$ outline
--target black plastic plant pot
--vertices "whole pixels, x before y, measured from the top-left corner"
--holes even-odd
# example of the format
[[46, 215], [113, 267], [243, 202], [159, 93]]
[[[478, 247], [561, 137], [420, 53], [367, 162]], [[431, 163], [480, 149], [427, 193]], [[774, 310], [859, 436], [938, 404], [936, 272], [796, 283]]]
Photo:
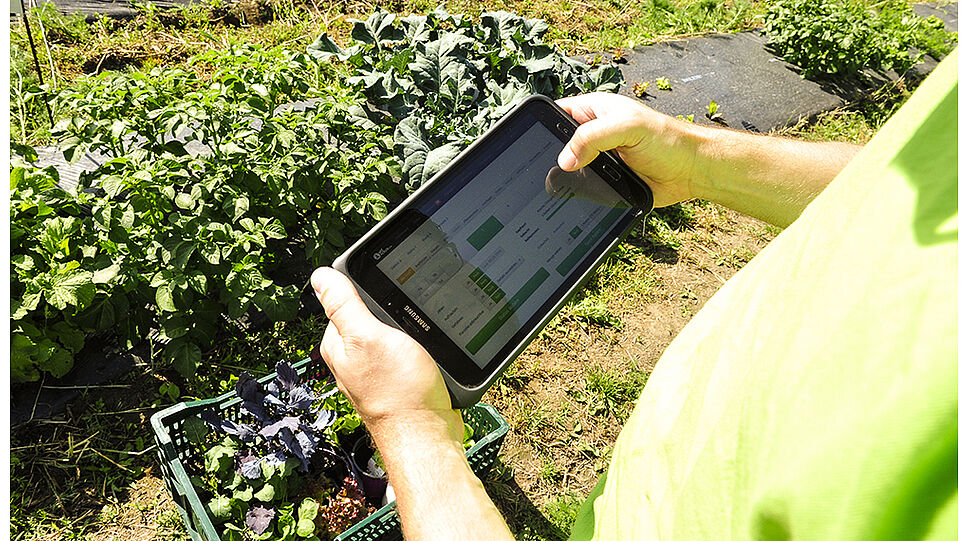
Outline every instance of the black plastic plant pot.
[[[187, 529], [188, 536], [194, 541], [222, 541], [219, 532], [190, 477], [198, 475], [199, 451], [188, 434], [193, 429], [188, 421], [194, 417], [197, 425], [199, 414], [217, 407], [221, 417], [234, 421], [242, 420], [241, 400], [233, 390], [216, 398], [177, 404], [153, 415], [151, 421], [161, 463], [162, 476]], [[465, 453], [473, 472], [482, 477], [494, 467], [502, 443], [510, 427], [491, 405], [478, 404], [462, 411], [463, 420], [472, 427], [475, 444]], [[333, 541], [387, 541], [401, 539], [400, 525], [394, 502], [381, 506], [373, 513], [335, 537]], [[327, 377], [328, 371], [321, 358], [308, 358], [293, 365], [301, 377], [321, 379]], [[365, 468], [357, 468], [351, 458], [347, 467], [358, 469], [357, 476], [367, 494]], [[373, 451], [369, 444], [369, 437], [360, 437], [371, 455], [364, 460], [364, 466], [371, 460]], [[258, 380], [264, 385], [277, 378], [275, 373]], [[353, 453], [352, 444], [349, 451]]]
[[388, 484], [385, 471], [377, 465], [373, 458], [375, 454], [370, 438], [366, 434], [354, 443], [351, 453], [351, 461], [353, 466], [357, 471], [364, 493], [369, 502], [374, 505], [379, 505], [386, 491]]

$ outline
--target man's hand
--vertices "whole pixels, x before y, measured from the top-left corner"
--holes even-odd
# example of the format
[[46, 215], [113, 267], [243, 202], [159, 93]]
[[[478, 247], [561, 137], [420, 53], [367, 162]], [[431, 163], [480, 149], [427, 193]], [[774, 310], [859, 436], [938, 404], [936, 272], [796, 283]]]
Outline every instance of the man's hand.
[[660, 207], [695, 198], [704, 198], [776, 225], [785, 226], [797, 218], [803, 209], [848, 163], [861, 147], [843, 143], [815, 143], [698, 125], [678, 120], [653, 110], [633, 99], [612, 94], [595, 93], [562, 99], [556, 102], [581, 124], [558, 157], [558, 164], [564, 171], [573, 171], [590, 163], [600, 152], [614, 150], [649, 186], [653, 193], [655, 206]]
[[337, 270], [324, 267], [313, 272], [311, 282], [330, 321], [325, 331], [321, 346], [323, 356], [336, 378], [338, 385], [360, 414], [365, 423], [377, 438], [385, 426], [442, 421], [453, 438], [460, 439], [463, 433], [463, 424], [458, 413], [452, 409], [448, 392], [437, 365], [423, 347], [402, 331], [390, 327], [376, 319], [362, 301], [349, 279]]
[[324, 334], [321, 351], [339, 386], [360, 414], [382, 454], [395, 495], [405, 538], [412, 541], [446, 539], [511, 541], [512, 537], [507, 526], [467, 462], [462, 444], [463, 422], [458, 411], [451, 409], [450, 398], [438, 367], [423, 347], [404, 333], [385, 325], [375, 318], [360, 298], [352, 284], [344, 275], [330, 268], [315, 270], [311, 281], [330, 321]]
[[608, 93], [594, 93], [556, 100], [558, 104], [580, 124], [575, 133], [558, 157], [558, 166], [565, 171], [573, 171], [589, 164], [602, 152], [615, 149], [626, 164], [648, 184], [654, 195], [654, 206], [662, 207], [697, 197], [691, 190], [691, 179], [695, 178], [695, 160], [698, 141], [690, 136], [691, 127], [686, 123], [661, 114], [630, 98]]

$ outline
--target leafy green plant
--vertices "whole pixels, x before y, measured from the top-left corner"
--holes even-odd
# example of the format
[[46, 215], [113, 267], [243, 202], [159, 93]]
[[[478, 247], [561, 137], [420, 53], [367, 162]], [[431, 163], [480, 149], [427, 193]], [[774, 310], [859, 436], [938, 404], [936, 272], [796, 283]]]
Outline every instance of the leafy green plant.
[[[295, 260], [317, 265], [331, 261], [351, 240], [387, 213], [387, 204], [402, 195], [390, 131], [368, 120], [359, 104], [360, 96], [333, 87], [325, 93], [309, 84], [320, 79], [320, 66], [305, 54], [246, 46], [200, 56], [195, 60], [221, 66], [207, 81], [189, 71], [154, 69], [150, 73], [102, 74], [58, 93], [59, 108], [73, 112], [54, 127], [66, 158], [74, 162], [90, 150], [106, 155], [108, 160], [94, 171], [82, 174], [76, 189], [69, 192], [57, 187], [57, 171], [20, 164], [11, 173], [12, 376], [15, 382], [39, 379], [41, 370], [60, 377], [70, 369], [87, 333], [114, 330], [129, 347], [143, 340], [154, 327], [166, 343], [161, 356], [185, 375], [193, 374], [203, 352], [227, 322], [255, 309], [277, 322], [294, 317], [301, 288], [269, 278], [274, 271]], [[30, 147], [17, 147], [28, 163], [36, 157]], [[281, 105], [301, 101], [300, 107]]]
[[[935, 17], [923, 18], [915, 14], [905, 0], [886, 0], [869, 7], [864, 2], [838, 2], [831, 0], [778, 0], [769, 7], [765, 16], [764, 27], [769, 43], [787, 60], [803, 68], [803, 75], [810, 78], [834, 74], [845, 75], [855, 74], [867, 68], [878, 70], [891, 70], [902, 73], [919, 61], [926, 53], [938, 59], [952, 50], [956, 40], [954, 33], [946, 32], [942, 21]], [[915, 48], [916, 56], [910, 55], [909, 48]]]
[[264, 386], [245, 371], [239, 377], [234, 388], [249, 421], [237, 422], [223, 416], [216, 410], [205, 410], [199, 418], [224, 439], [204, 447], [202, 474], [193, 478], [194, 484], [205, 492], [207, 510], [215, 523], [223, 525], [222, 539], [297, 539], [338, 534], [371, 511], [358, 487], [355, 471], [341, 448], [341, 437], [353, 434], [360, 426], [360, 418], [344, 396], [339, 393], [331, 376], [322, 381], [311, 377], [303, 381], [291, 364], [281, 360], [276, 366], [277, 377]]
[[632, 89], [633, 93], [636, 97], [642, 98], [647, 95], [650, 84], [648, 81], [642, 81], [634, 84]]
[[707, 108], [705, 115], [707, 118], [715, 122], [723, 122], [723, 117], [719, 110], [719, 105], [715, 100], [711, 100]]
[[655, 81], [656, 85], [659, 90], [672, 91], [672, 86], [670, 80], [666, 77], [658, 77]]
[[402, 179], [409, 190], [420, 186], [522, 99], [531, 93], [540, 93], [554, 98], [593, 90], [615, 91], [621, 83], [621, 72], [612, 64], [593, 69], [560, 53], [540, 40], [549, 28], [542, 20], [524, 18], [504, 11], [483, 13], [479, 20], [448, 13], [440, 8], [429, 14], [398, 17], [380, 9], [364, 21], [354, 21], [351, 32], [352, 44], [344, 50], [325, 33], [307, 48], [310, 54], [324, 60], [336, 59], [353, 67], [354, 75], [348, 80], [398, 121], [394, 133], [395, 152], [403, 164]]

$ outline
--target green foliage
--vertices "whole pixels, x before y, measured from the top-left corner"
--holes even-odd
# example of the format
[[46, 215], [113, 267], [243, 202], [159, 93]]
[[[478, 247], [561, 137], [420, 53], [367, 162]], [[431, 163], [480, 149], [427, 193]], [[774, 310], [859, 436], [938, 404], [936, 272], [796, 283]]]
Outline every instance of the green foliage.
[[655, 209], [645, 218], [643, 230], [636, 230], [632, 232], [633, 236], [641, 238], [650, 245], [670, 248], [676, 250], [680, 248], [682, 244], [675, 232], [690, 227], [694, 216], [693, 206], [696, 202], [685, 202]]
[[[908, 3], [903, 0], [886, 0], [871, 7], [859, 2], [838, 2], [831, 0], [779, 0], [767, 9], [764, 27], [770, 43], [784, 58], [804, 69], [803, 75], [810, 78], [827, 75], [851, 75], [866, 69], [891, 70], [902, 73], [921, 60], [925, 53], [938, 59], [952, 50], [956, 40], [955, 34], [945, 31], [942, 21], [935, 17], [923, 18], [914, 13]], [[908, 52], [913, 47], [917, 53], [914, 57]]]
[[585, 296], [580, 301], [569, 307], [568, 311], [568, 315], [576, 319], [582, 324], [589, 324], [622, 329], [624, 324], [622, 320], [610, 311], [605, 301], [599, 296]]
[[415, 188], [427, 180], [522, 99], [532, 93], [539, 93], [555, 98], [594, 90], [615, 91], [621, 83], [621, 72], [612, 64], [591, 70], [584, 64], [566, 57], [540, 40], [549, 28], [542, 20], [524, 18], [504, 11], [483, 13], [479, 21], [439, 9], [425, 16], [398, 17], [383, 10], [377, 11], [365, 21], [353, 21], [351, 46], [343, 50], [325, 33], [308, 47], [309, 54], [325, 60], [338, 59], [355, 69], [349, 81], [399, 121], [394, 132], [395, 151], [403, 163], [403, 180], [408, 189]]
[[[312, 265], [328, 262], [371, 224], [386, 215], [388, 202], [401, 196], [389, 132], [363, 117], [358, 95], [332, 90], [326, 94], [308, 83], [319, 78], [319, 66], [305, 54], [247, 46], [203, 55], [195, 60], [223, 66], [205, 81], [186, 71], [154, 69], [149, 73], [101, 74], [57, 94], [60, 107], [74, 112], [54, 127], [66, 159], [77, 161], [89, 150], [106, 154], [109, 160], [92, 172], [83, 174], [75, 191], [57, 188], [57, 171], [20, 165], [11, 172], [12, 377], [15, 382], [36, 380], [42, 370], [58, 377], [68, 371], [86, 333], [112, 329], [130, 346], [142, 340], [155, 327], [168, 342], [161, 354], [184, 375], [190, 375], [224, 323], [223, 314], [233, 319], [257, 309], [276, 322], [293, 318], [298, 307], [299, 287], [278, 284], [267, 276], [286, 262], [282, 254], [302, 252]], [[32, 159], [33, 150], [22, 146], [18, 152]], [[279, 106], [307, 99], [299, 108]]]
[[548, 517], [549, 521], [564, 532], [570, 532], [573, 526], [582, 503], [580, 497], [573, 493], [569, 492], [559, 494], [543, 505], [543, 512]]
[[633, 366], [626, 369], [615, 368], [607, 370], [597, 366], [592, 366], [586, 370], [585, 390], [578, 391], [573, 394], [577, 401], [586, 403], [592, 415], [609, 413], [623, 422], [630, 412], [632, 403], [637, 399], [647, 380], [648, 374]]

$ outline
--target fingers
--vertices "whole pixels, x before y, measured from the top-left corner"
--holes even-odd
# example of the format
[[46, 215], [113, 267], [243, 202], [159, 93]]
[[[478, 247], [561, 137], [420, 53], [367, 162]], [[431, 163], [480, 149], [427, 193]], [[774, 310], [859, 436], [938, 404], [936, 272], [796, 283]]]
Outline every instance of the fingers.
[[633, 146], [636, 142], [632, 129], [626, 118], [618, 119], [614, 117], [604, 117], [591, 120], [580, 125], [570, 140], [560, 153], [557, 160], [558, 166], [565, 171], [574, 171], [591, 163], [601, 152], [627, 146]]
[[577, 121], [581, 124], [596, 118], [596, 114], [593, 105], [596, 100], [593, 95], [580, 95], [567, 98], [558, 99], [555, 103], [558, 105]]
[[340, 272], [328, 267], [322, 267], [315, 270], [310, 280], [329, 320], [341, 335], [356, 334], [361, 335], [372, 329], [373, 325], [379, 323], [362, 301], [355, 288], [348, 278]]

